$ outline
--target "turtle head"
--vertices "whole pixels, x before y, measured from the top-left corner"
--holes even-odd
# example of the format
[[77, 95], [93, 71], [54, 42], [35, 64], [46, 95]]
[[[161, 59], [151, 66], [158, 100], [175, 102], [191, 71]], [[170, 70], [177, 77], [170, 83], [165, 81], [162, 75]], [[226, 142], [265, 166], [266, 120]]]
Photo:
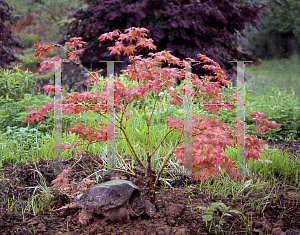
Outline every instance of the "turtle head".
[[135, 189], [132, 194], [129, 200], [128, 205], [128, 211], [130, 216], [132, 217], [136, 217], [142, 215], [145, 210], [145, 204], [141, 197], [141, 195], [140, 191]]

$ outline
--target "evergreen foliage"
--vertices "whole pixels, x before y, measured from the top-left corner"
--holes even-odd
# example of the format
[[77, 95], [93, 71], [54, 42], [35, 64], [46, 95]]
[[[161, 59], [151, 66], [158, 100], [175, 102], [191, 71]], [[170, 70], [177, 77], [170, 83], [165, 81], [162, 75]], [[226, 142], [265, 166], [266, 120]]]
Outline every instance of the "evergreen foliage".
[[258, 0], [267, 7], [267, 11], [263, 12], [261, 15], [261, 21], [259, 25], [260, 31], [256, 33], [256, 30], [248, 28], [246, 33], [249, 37], [251, 42], [248, 46], [249, 52], [255, 56], [264, 59], [273, 59], [290, 58], [290, 56], [294, 54], [299, 53], [300, 37], [300, 4], [298, 0], [272, 0], [268, 1], [262, 0]]
[[44, 0], [40, 0], [38, 3], [37, 0], [34, 4], [36, 10], [33, 14], [38, 24], [44, 28], [45, 34], [41, 37], [44, 41], [53, 42], [62, 37], [65, 33], [64, 24], [69, 21], [66, 21], [67, 16], [70, 15], [70, 12], [74, 12], [84, 6], [79, 0], [50, 0], [52, 1]]

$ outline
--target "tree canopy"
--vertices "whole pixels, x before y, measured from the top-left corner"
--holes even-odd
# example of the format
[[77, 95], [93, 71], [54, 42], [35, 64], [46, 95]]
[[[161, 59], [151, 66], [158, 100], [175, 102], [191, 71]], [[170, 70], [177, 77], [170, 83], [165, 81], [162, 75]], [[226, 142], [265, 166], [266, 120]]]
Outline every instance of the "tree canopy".
[[16, 40], [16, 36], [13, 35], [11, 30], [9, 30], [5, 24], [4, 25], [5, 21], [9, 21], [11, 24], [15, 25], [15, 23], [12, 18], [10, 11], [16, 10], [16, 6], [9, 6], [9, 4], [2, 0], [0, 0], [0, 56], [0, 65], [1, 67], [8, 66], [11, 62], [15, 62], [17, 61], [22, 62], [22, 60], [21, 60], [14, 55], [15, 53], [20, 54], [25, 54], [22, 52], [18, 52], [20, 51], [15, 50], [15, 48], [19, 48], [23, 49], [24, 47], [20, 42]]
[[[71, 37], [82, 37], [85, 42], [85, 52], [79, 57], [82, 64], [86, 67], [95, 71], [101, 69], [105, 70], [100, 74], [106, 77], [106, 63], [99, 62], [99, 60], [106, 60], [113, 61], [121, 60], [125, 63], [115, 63], [115, 72], [119, 73], [120, 69], [125, 69], [130, 62], [127, 56], [111, 55], [107, 48], [113, 46], [115, 42], [107, 40], [100, 44], [97, 38], [102, 34], [118, 29], [123, 33], [126, 28], [135, 27], [143, 27], [149, 30], [147, 38], [152, 38], [157, 47], [157, 51], [151, 51], [147, 49], [141, 50], [139, 54], [146, 56], [151, 52], [167, 50], [180, 59], [191, 58], [199, 61], [198, 53], [204, 54], [218, 63], [231, 80], [236, 74], [236, 70], [237, 64], [228, 62], [231, 60], [252, 60], [256, 65], [261, 62], [243, 50], [237, 50], [238, 32], [242, 36], [247, 37], [243, 32], [247, 24], [256, 27], [259, 20], [259, 11], [265, 8], [259, 3], [250, 4], [248, 3], [238, 5], [234, 0], [225, 0], [221, 1], [209, 0], [202, 0], [201, 2], [196, 0], [178, 0], [174, 1], [164, 0], [126, 0], [122, 1], [110, 0], [85, 0], [88, 6], [75, 12], [70, 18], [76, 18], [69, 25], [69, 29], [64, 38], [57, 42], [62, 45]], [[202, 77], [206, 72], [200, 66], [193, 66], [192, 72]]]
[[288, 58], [291, 54], [299, 53], [300, 45], [300, 5], [298, 0], [271, 0], [267, 1], [263, 0], [259, 0], [267, 7], [267, 11], [263, 12], [261, 15], [261, 21], [259, 25], [260, 31], [256, 33], [255, 29], [247, 28], [248, 33], [251, 42], [249, 45], [249, 51], [254, 55], [260, 58], [265, 59], [281, 58], [285, 57]]

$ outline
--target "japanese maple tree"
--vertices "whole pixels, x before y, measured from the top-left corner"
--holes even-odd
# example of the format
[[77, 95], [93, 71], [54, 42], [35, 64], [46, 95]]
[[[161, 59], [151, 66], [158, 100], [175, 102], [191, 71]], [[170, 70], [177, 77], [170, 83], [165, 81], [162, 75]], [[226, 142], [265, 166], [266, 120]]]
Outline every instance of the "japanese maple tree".
[[[127, 54], [132, 62], [123, 72], [128, 81], [139, 81], [139, 86], [129, 86], [127, 90], [118, 77], [114, 81], [114, 99], [116, 128], [124, 134], [125, 138], [118, 136], [126, 141], [133, 157], [147, 173], [147, 177], [132, 170], [125, 162], [115, 148], [117, 154], [128, 170], [115, 169], [130, 174], [148, 183], [151, 190], [152, 195], [165, 166], [171, 157], [175, 155], [176, 160], [181, 159], [183, 165], [184, 153], [183, 137], [184, 133], [184, 120], [178, 120], [174, 117], [166, 117], [165, 120], [169, 131], [162, 139], [159, 145], [150, 153], [149, 149], [149, 135], [152, 134], [149, 129], [153, 113], [156, 107], [159, 93], [163, 90], [170, 95], [169, 103], [181, 107], [183, 99], [169, 87], [174, 84], [173, 79], [184, 77], [184, 71], [177, 68], [161, 68], [162, 63], [165, 62], [180, 66], [187, 66], [186, 59], [182, 62], [168, 51], [163, 51], [156, 53], [149, 53], [150, 58], [143, 59], [140, 55], [136, 56], [137, 48], [146, 47], [150, 49], [156, 49], [152, 39], [144, 38], [148, 29], [131, 27], [123, 34], [118, 30], [101, 35], [98, 39], [102, 41], [119, 37], [114, 47], [108, 47], [112, 54]], [[230, 127], [215, 117], [204, 118], [200, 115], [193, 115], [191, 121], [193, 142], [192, 147], [192, 175], [197, 179], [211, 177], [213, 173], [219, 173], [218, 166], [222, 167], [234, 177], [241, 177], [236, 171], [233, 161], [226, 157], [224, 153], [226, 146], [234, 146], [237, 124]], [[192, 79], [192, 84], [197, 90], [192, 92], [193, 98], [199, 97], [218, 103], [225, 104], [224, 97], [218, 87], [220, 83], [227, 84], [227, 77], [225, 73], [216, 62], [204, 55], [198, 54], [199, 59], [203, 62], [212, 64], [201, 66], [205, 69], [213, 72], [214, 76], [205, 76], [208, 80], [214, 77], [218, 82], [214, 83], [199, 80], [196, 74], [191, 73]], [[145, 123], [147, 127], [146, 138], [146, 146], [147, 164], [143, 163], [134, 148], [126, 130], [126, 126], [129, 118], [134, 115], [129, 113], [130, 106], [132, 100], [142, 100], [144, 108]], [[65, 129], [76, 134], [80, 138], [69, 145], [64, 143], [50, 147], [67, 149], [77, 146], [88, 146], [77, 151], [75, 156], [85, 153], [91, 154], [88, 149], [92, 143], [107, 141], [107, 125], [100, 119], [97, 123], [98, 130], [91, 126], [86, 126], [79, 122], [75, 122], [73, 126]], [[89, 92], [67, 94], [62, 97], [62, 103], [105, 103], [107, 99], [108, 81], [102, 81], [96, 75], [98, 71], [88, 74], [89, 79], [82, 83], [98, 84], [102, 82], [106, 85], [105, 90], [97, 93]], [[176, 130], [181, 133], [176, 144], [164, 158], [156, 177], [154, 179], [151, 163], [152, 156], [170, 133]], [[107, 106], [62, 106], [62, 114], [75, 113], [80, 113], [91, 110], [106, 118]], [[260, 145], [263, 141], [259, 141], [254, 135], [246, 135], [246, 159], [259, 159]], [[53, 109], [53, 101], [47, 103], [38, 110], [27, 110], [29, 113], [23, 122], [34, 120], [39, 121], [47, 111]], [[70, 56], [69, 59], [78, 62], [76, 57], [82, 50], [83, 43], [80, 37], [71, 39], [65, 46], [71, 46], [76, 49], [72, 53], [68, 50]], [[252, 119], [263, 125], [268, 125], [268, 127], [256, 126], [258, 131], [268, 130], [269, 126], [278, 127], [277, 123], [261, 118], [264, 113], [250, 112]], [[145, 107], [144, 96], [148, 94], [152, 89], [157, 95], [151, 115], [147, 118]], [[51, 46], [47, 45], [35, 45], [36, 51], [32, 56], [43, 56]], [[41, 63], [41, 71], [54, 65], [56, 57]], [[216, 114], [220, 107], [205, 106], [201, 108]], [[235, 101], [243, 103], [232, 90], [230, 97]], [[130, 41], [130, 46], [124, 46], [123, 41]], [[45, 90], [49, 91], [55, 87], [46, 86]], [[57, 181], [65, 183], [61, 175]], [[186, 85], [179, 89], [185, 93]], [[234, 109], [233, 105], [224, 107]], [[135, 45], [131, 42], [136, 39]], [[200, 111], [196, 109], [193, 114]], [[193, 61], [193, 59], [187, 58], [188, 60]]]

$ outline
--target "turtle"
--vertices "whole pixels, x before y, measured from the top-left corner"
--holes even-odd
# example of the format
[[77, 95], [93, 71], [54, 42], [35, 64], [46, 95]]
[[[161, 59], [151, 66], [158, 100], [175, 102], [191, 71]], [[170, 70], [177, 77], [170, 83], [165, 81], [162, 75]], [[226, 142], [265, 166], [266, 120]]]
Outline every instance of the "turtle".
[[156, 212], [155, 206], [151, 202], [147, 200], [143, 200], [141, 196], [141, 192], [140, 188], [129, 181], [120, 179], [116, 179], [103, 183], [95, 185], [86, 190], [84, 193], [80, 194], [75, 198], [75, 202], [82, 210], [79, 215], [79, 223], [86, 224], [95, 214], [101, 214], [109, 220], [115, 222], [123, 221], [123, 222], [127, 223], [130, 221], [130, 217], [136, 217], [141, 215], [145, 212], [148, 216], [152, 217]]

